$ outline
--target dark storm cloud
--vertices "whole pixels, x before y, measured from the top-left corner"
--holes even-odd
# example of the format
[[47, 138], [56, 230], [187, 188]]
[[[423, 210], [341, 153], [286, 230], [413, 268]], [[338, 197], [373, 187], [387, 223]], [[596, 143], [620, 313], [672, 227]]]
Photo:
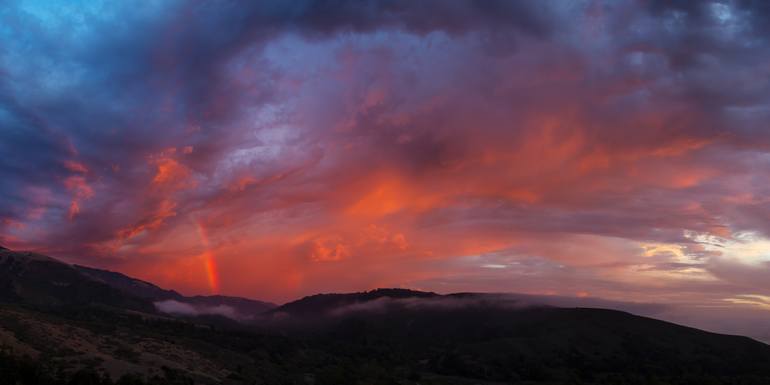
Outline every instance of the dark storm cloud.
[[768, 59], [768, 22], [770, 18], [770, 7], [763, 1], [673, 1], [659, 0], [648, 3], [652, 16], [658, 19], [659, 28], [652, 35], [656, 38], [650, 42], [649, 36], [642, 36], [632, 43], [663, 54], [671, 65], [684, 79], [683, 97], [687, 98], [704, 111], [712, 111], [738, 145], [768, 145], [767, 124], [758, 122], [768, 113], [767, 106], [770, 101], [770, 88], [766, 82], [756, 81], [770, 76], [764, 64]]

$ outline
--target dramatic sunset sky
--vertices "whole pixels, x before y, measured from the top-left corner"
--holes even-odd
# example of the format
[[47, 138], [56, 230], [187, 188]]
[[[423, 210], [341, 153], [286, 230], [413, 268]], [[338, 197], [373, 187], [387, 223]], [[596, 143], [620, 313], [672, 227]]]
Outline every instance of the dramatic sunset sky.
[[770, 314], [770, 2], [642, 0], [594, 1], [411, 1], [8, 1], [0, 9], [0, 243], [10, 248], [34, 250], [71, 262], [120, 271], [187, 294], [224, 293], [281, 302], [311, 293], [401, 287], [438, 291], [488, 291], [590, 297]]

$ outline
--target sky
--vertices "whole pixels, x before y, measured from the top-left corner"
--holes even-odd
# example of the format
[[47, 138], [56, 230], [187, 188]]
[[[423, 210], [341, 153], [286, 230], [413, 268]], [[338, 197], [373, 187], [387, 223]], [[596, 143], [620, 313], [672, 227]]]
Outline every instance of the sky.
[[618, 0], [614, 1], [327, 0], [268, 1], [9, 1], [0, 10], [0, 245], [38, 251], [70, 262], [119, 271], [188, 294], [221, 293], [281, 302], [308, 294], [399, 287], [446, 292], [469, 291], [507, 292], [667, 304], [693, 310], [681, 317], [704, 313], [745, 314], [751, 323], [770, 315], [770, 17], [770, 3], [763, 1]]

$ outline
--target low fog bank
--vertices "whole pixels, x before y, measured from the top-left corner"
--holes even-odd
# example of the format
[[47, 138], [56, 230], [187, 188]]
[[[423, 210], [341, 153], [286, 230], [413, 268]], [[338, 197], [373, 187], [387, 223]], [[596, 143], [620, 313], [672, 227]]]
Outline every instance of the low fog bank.
[[666, 306], [657, 304], [627, 303], [606, 300], [595, 298], [546, 297], [512, 294], [494, 294], [458, 293], [448, 295], [424, 298], [420, 297], [408, 298], [396, 298], [384, 297], [369, 301], [356, 303], [336, 308], [330, 311], [328, 315], [338, 316], [360, 311], [379, 312], [394, 308], [437, 310], [444, 309], [449, 310], [475, 308], [490, 308], [508, 310], [513, 310], [540, 307], [562, 307], [569, 308], [576, 307], [614, 309], [637, 314], [644, 313], [657, 313], [665, 310]]
[[153, 303], [158, 311], [171, 315], [192, 317], [206, 315], [214, 315], [226, 317], [238, 321], [244, 321], [249, 318], [241, 314], [231, 306], [221, 305], [212, 306], [196, 304], [191, 304], [174, 300], [164, 300]]
[[523, 309], [535, 307], [592, 308], [617, 310], [717, 333], [746, 336], [770, 344], [770, 325], [767, 321], [770, 316], [770, 311], [748, 307], [678, 304], [643, 303], [616, 301], [593, 297], [574, 297], [497, 293], [456, 293], [454, 294], [419, 297], [395, 298], [388, 296], [364, 300], [353, 299], [341, 304], [333, 304], [317, 310], [311, 316], [288, 313], [279, 309], [266, 312], [260, 316], [245, 316], [231, 306], [194, 304], [171, 300], [155, 302], [157, 310], [170, 315], [191, 317], [207, 315], [223, 316], [236, 321], [251, 323], [305, 323], [332, 319], [359, 313], [384, 313], [389, 311], [404, 310], [414, 311], [425, 310], [435, 311], [446, 310], [481, 309], [485, 308], [509, 310]]
[[541, 307], [613, 309], [641, 315], [661, 314], [669, 310], [667, 305], [611, 301], [598, 298], [581, 298], [498, 293], [457, 293], [444, 295], [415, 292], [415, 296], [394, 296], [386, 295], [371, 297], [372, 292], [340, 295], [332, 294], [325, 298], [311, 297], [285, 305], [265, 314], [262, 319], [278, 320], [291, 318], [301, 321], [310, 321], [325, 318], [341, 317], [358, 313], [384, 313], [392, 311], [422, 311], [501, 310], [518, 310]]

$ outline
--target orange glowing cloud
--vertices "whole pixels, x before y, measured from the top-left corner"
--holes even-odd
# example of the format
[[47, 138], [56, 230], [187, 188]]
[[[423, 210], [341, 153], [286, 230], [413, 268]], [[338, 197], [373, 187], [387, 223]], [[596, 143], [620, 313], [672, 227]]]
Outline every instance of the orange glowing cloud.
[[[156, 171], [151, 183], [160, 188], [167, 188], [176, 190], [181, 189], [194, 187], [196, 183], [192, 178], [192, 173], [190, 169], [182, 163], [178, 161], [175, 157], [177, 153], [176, 148], [171, 148], [165, 150], [159, 154], [151, 156], [149, 160], [150, 164], [155, 165]], [[192, 147], [185, 147], [182, 152], [184, 154], [192, 154]]]
[[173, 201], [169, 199], [165, 199], [160, 201], [156, 209], [137, 223], [125, 228], [120, 229], [117, 233], [117, 237], [122, 240], [130, 239], [146, 231], [154, 230], [161, 226], [164, 222], [166, 220], [177, 215], [177, 204]]
[[175, 160], [170, 158], [162, 158], [154, 161], [157, 167], [157, 172], [153, 180], [156, 185], [175, 184], [184, 183], [190, 175], [189, 169], [184, 166]]
[[88, 173], [88, 169], [86, 166], [79, 162], [70, 160], [68, 160], [64, 162], [64, 164], [65, 168], [70, 171], [76, 173], [80, 173], [84, 174]]
[[439, 192], [424, 191], [407, 180], [389, 173], [384, 173], [380, 175], [373, 175], [366, 178], [366, 182], [361, 187], [361, 194], [346, 208], [345, 212], [352, 216], [375, 218], [393, 214], [403, 210], [424, 211], [439, 204], [442, 198]]
[[73, 193], [68, 212], [68, 217], [71, 221], [80, 213], [81, 209], [80, 205], [82, 201], [93, 197], [94, 193], [93, 189], [86, 181], [85, 177], [79, 175], [67, 177], [64, 182], [65, 187]]
[[348, 257], [349, 257], [349, 251], [347, 246], [338, 239], [330, 238], [325, 239], [319, 239], [313, 240], [311, 244], [310, 259], [315, 262], [320, 262], [339, 261]]

